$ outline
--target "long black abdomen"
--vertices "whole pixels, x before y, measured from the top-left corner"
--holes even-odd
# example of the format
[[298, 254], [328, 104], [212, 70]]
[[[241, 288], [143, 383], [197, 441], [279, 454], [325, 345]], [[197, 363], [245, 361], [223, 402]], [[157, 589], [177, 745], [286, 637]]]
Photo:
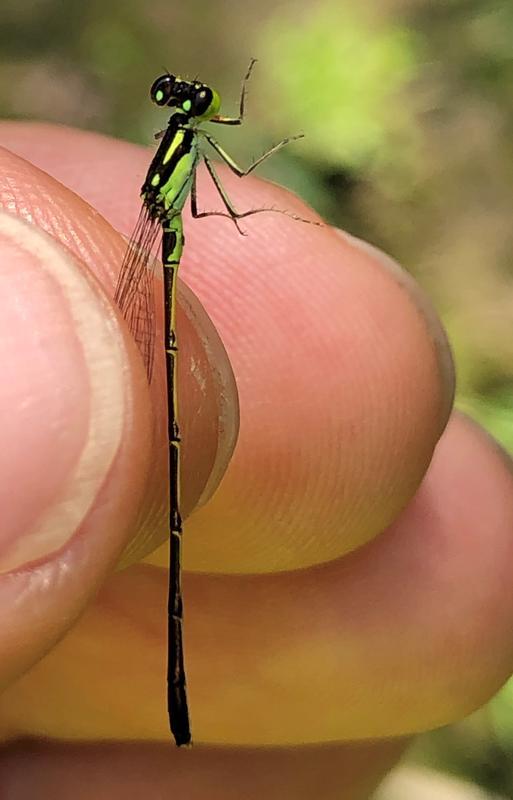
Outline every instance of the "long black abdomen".
[[170, 572], [168, 607], [168, 707], [170, 726], [178, 746], [190, 743], [191, 737], [186, 688], [183, 647], [183, 609], [181, 587], [181, 547], [182, 523], [179, 506], [180, 496], [180, 439], [177, 415], [176, 372], [177, 344], [175, 330], [175, 311], [176, 277], [183, 247], [183, 231], [180, 213], [176, 213], [163, 222], [164, 231], [162, 253], [165, 294], [165, 340], [168, 399], [169, 492]]

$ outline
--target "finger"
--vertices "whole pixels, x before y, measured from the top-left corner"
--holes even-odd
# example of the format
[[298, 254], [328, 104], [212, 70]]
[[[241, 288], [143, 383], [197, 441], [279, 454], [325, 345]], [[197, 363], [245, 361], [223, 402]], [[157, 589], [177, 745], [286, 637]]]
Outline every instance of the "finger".
[[[11, 800], [27, 800], [36, 794], [39, 800], [48, 800], [60, 796], [82, 800], [107, 797], [111, 800], [136, 800], [141, 797], [175, 796], [200, 800], [253, 800], [283, 800], [286, 796], [298, 800], [308, 800], [321, 791], [323, 800], [361, 800], [367, 798], [404, 749], [405, 741], [385, 742], [309, 748], [244, 750], [214, 749], [195, 747], [187, 754], [159, 745], [130, 744], [122, 745], [66, 745], [21, 743], [5, 750], [0, 760], [3, 792]], [[85, 770], [89, 777], [86, 783], [83, 778]]]
[[[234, 456], [216, 496], [190, 520], [185, 564], [198, 571], [249, 572], [291, 569], [331, 560], [372, 539], [389, 524], [412, 496], [426, 470], [452, 404], [453, 382], [447, 346], [439, 325], [414, 293], [380, 255], [328, 230], [295, 222], [277, 213], [249, 218], [245, 223], [250, 236], [240, 237], [228, 221], [213, 218], [189, 225], [182, 274], [209, 311], [228, 351], [238, 385], [241, 408], [241, 428]], [[45, 128], [45, 137], [58, 145], [59, 157], [35, 144], [31, 156], [91, 200], [116, 225], [125, 227], [135, 219], [137, 188], [148, 164], [148, 152], [104, 139]], [[308, 215], [299, 202], [278, 188], [250, 179], [240, 182], [226, 173], [222, 179], [240, 209], [274, 205]], [[87, 164], [102, 164], [102, 185], [75, 167], [78, 152]], [[200, 193], [205, 209], [216, 206], [215, 188], [201, 174]], [[16, 147], [25, 150], [40, 130], [28, 129]]]
[[[424, 475], [451, 408], [454, 383], [448, 345], [438, 321], [395, 264], [350, 238], [274, 216], [268, 220], [263, 241], [254, 219], [247, 245], [219, 246], [220, 260], [212, 252], [208, 262], [214, 276], [222, 272], [223, 284], [200, 272], [202, 262], [193, 248], [184, 275], [210, 311], [227, 348], [239, 388], [241, 424], [236, 450], [218, 493], [191, 521], [187, 566], [198, 571], [261, 572], [300, 568], [335, 559], [374, 538], [392, 521], [414, 493]], [[265, 190], [252, 190], [251, 208], [265, 203]], [[275, 200], [275, 205], [291, 207], [287, 195]], [[243, 252], [246, 272], [242, 281], [240, 275]], [[292, 205], [292, 209], [305, 216], [305, 210]]]
[[[437, 727], [463, 717], [485, 702], [509, 676], [513, 668], [513, 597], [511, 590], [513, 487], [511, 464], [484, 433], [466, 420], [455, 418], [443, 436], [421, 490], [396, 523], [366, 548], [328, 565], [285, 574], [258, 576], [186, 576], [188, 685], [196, 741], [245, 745], [294, 744], [400, 736]], [[117, 575], [102, 591], [98, 603], [51, 653], [1, 699], [1, 718], [15, 730], [71, 738], [168, 738], [162, 695], [161, 653], [165, 645], [166, 575], [157, 568], [139, 565]], [[33, 697], [52, 696], [51, 716]], [[100, 623], [108, 609], [109, 626]], [[88, 647], [94, 632], [95, 649]]]
[[393, 526], [367, 547], [330, 565], [277, 576], [234, 577], [229, 581], [199, 576], [188, 584], [190, 693], [197, 731], [215, 739], [222, 730], [228, 741], [291, 743], [397, 736], [439, 727], [466, 716], [489, 699], [513, 671], [511, 567], [513, 560], [513, 475], [511, 461], [484, 432], [465, 419], [455, 418], [442, 438], [429, 471], [417, 495]]

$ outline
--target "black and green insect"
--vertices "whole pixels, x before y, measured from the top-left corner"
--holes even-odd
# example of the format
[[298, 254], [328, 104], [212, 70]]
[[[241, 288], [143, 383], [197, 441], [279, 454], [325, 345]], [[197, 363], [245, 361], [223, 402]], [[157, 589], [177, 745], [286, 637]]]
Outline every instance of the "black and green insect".
[[[210, 134], [199, 125], [204, 122], [228, 125], [239, 125], [243, 122], [246, 86], [255, 62], [253, 58], [243, 81], [237, 118], [220, 115], [220, 95], [202, 82], [185, 80], [167, 73], [155, 79], [149, 95], [156, 105], [173, 109], [166, 130], [157, 135], [160, 144], [150, 166], [141, 190], [142, 209], [122, 264], [115, 293], [115, 299], [141, 351], [149, 380], [152, 376], [154, 356], [153, 252], [160, 233], [162, 237], [162, 261], [164, 280], [164, 327], [168, 406], [170, 576], [168, 608], [168, 709], [171, 731], [178, 746], [191, 743], [191, 734], [186, 689], [182, 635], [183, 609], [181, 587], [181, 550], [182, 520], [180, 514], [180, 439], [177, 418], [177, 341], [175, 327], [175, 301], [177, 272], [184, 244], [182, 213], [186, 200], [190, 194], [192, 216], [197, 219], [212, 216], [223, 216], [231, 219], [242, 234], [238, 220], [265, 211], [279, 211], [273, 208], [263, 208], [237, 212], [222, 185], [214, 166], [202, 146], [207, 143], [237, 176], [243, 177], [292, 140], [301, 138], [302, 134], [284, 139], [266, 152], [246, 169], [239, 167]], [[196, 170], [200, 161], [204, 161], [226, 211], [198, 211], [196, 188]]]

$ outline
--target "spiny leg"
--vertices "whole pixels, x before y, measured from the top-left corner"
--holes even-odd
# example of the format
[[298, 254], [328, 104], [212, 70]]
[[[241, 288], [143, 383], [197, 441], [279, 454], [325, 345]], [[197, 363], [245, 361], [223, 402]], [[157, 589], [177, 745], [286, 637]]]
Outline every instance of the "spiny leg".
[[242, 85], [239, 106], [239, 116], [234, 118], [217, 115], [209, 120], [219, 124], [232, 125], [240, 125], [244, 118], [244, 111], [246, 92], [247, 85], [252, 71], [257, 59], [252, 58], [242, 83]]
[[177, 214], [163, 222], [162, 258], [164, 271], [165, 335], [166, 367], [168, 394], [169, 497], [170, 569], [168, 609], [168, 709], [171, 729], [178, 746], [191, 742], [190, 724], [187, 700], [183, 648], [183, 608], [181, 588], [181, 550], [182, 522], [180, 512], [180, 439], [177, 416], [176, 369], [177, 351], [175, 317], [176, 277], [183, 247], [183, 229], [181, 216]]
[[299, 134], [285, 138], [264, 153], [246, 169], [241, 168], [221, 146], [214, 137], [213, 137], [206, 131], [198, 128], [198, 133], [204, 137], [227, 165], [238, 177], [243, 177], [249, 174], [263, 162], [280, 150], [286, 145], [292, 141], [303, 138], [305, 134]]
[[220, 216], [230, 218], [234, 223], [238, 230], [242, 235], [246, 235], [238, 224], [238, 220], [247, 217], [260, 213], [267, 212], [273, 212], [282, 213], [291, 216], [288, 212], [270, 207], [266, 207], [240, 212], [237, 211], [223, 186], [219, 177], [210, 159], [205, 155], [202, 156], [208, 171], [228, 213], [213, 211], [209, 211], [199, 212], [197, 206], [196, 175], [194, 176], [193, 183], [191, 190], [191, 208], [192, 216], [197, 219], [212, 216]]
[[204, 161], [228, 213], [216, 211], [198, 211], [197, 196], [196, 171], [194, 175], [191, 190], [191, 211], [193, 218], [198, 219], [213, 216], [220, 216], [231, 219], [234, 223], [238, 231], [242, 235], [246, 235], [244, 231], [239, 227], [237, 219], [241, 216], [245, 216], [237, 213], [225, 191], [221, 184], [219, 179], [208, 157], [203, 156]]
[[219, 216], [231, 218], [237, 229], [242, 235], [246, 235], [238, 224], [238, 220], [260, 213], [267, 212], [281, 213], [295, 220], [320, 226], [323, 224], [313, 220], [308, 220], [285, 210], [279, 209], [272, 207], [264, 207], [243, 212], [238, 212], [235, 208], [230, 198], [226, 192], [214, 167], [207, 155], [203, 154], [203, 159], [208, 171], [228, 213], [212, 211], [199, 212], [197, 207], [196, 174], [194, 176], [191, 191], [191, 210], [193, 218], [202, 218], [210, 216]]

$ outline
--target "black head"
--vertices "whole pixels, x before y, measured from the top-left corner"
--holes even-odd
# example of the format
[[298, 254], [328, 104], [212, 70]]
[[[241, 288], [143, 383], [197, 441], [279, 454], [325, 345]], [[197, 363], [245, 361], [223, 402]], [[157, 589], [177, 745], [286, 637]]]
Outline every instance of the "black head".
[[170, 74], [164, 74], [155, 80], [150, 91], [150, 95], [153, 102], [160, 106], [166, 106], [178, 109], [187, 116], [199, 119], [209, 119], [219, 112], [221, 100], [218, 93], [206, 85], [197, 81], [193, 82], [183, 80]]

